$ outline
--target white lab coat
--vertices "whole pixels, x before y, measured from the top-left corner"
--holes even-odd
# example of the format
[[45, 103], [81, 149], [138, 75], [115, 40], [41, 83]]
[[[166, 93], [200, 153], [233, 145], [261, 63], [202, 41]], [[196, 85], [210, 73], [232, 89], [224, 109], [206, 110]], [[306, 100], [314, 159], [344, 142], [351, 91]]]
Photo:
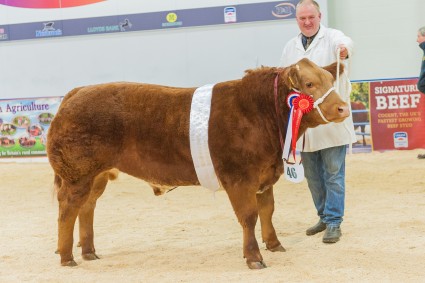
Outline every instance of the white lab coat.
[[[344, 35], [341, 31], [329, 28], [321, 25], [318, 33], [306, 51], [304, 49], [301, 39], [302, 35], [300, 34], [296, 37], [292, 39], [285, 45], [281, 59], [280, 66], [286, 67], [297, 62], [303, 58], [308, 58], [319, 66], [326, 66], [337, 61], [337, 48], [342, 43], [347, 49], [351, 59], [353, 48], [353, 41], [348, 37]], [[312, 152], [327, 148], [349, 144], [353, 143], [357, 141], [354, 129], [352, 115], [350, 110], [350, 116], [340, 123], [331, 123], [319, 126], [315, 128], [309, 128], [305, 133], [305, 142], [304, 149], [302, 149], [302, 137], [298, 140], [297, 149], [307, 152]], [[340, 95], [342, 99], [350, 105], [350, 100], [351, 84], [348, 77], [348, 71], [347, 60], [342, 60], [345, 67], [344, 72], [340, 77], [340, 90], [336, 90]]]

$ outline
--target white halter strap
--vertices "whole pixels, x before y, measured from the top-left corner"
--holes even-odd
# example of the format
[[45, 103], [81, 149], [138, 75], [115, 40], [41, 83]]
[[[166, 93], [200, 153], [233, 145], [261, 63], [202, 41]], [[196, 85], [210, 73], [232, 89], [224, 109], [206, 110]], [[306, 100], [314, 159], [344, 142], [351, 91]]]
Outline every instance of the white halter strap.
[[327, 120], [323, 114], [319, 106], [333, 90], [335, 90], [334, 86], [333, 88], [332, 86], [325, 94], [314, 102], [313, 107], [313, 108], [317, 109], [321, 117], [326, 123], [330, 123], [331, 122]]
[[[321, 117], [326, 123], [330, 123], [331, 122], [327, 120], [321, 111], [319, 104], [321, 104], [324, 100], [331, 92], [331, 91], [335, 90], [335, 87], [331, 87], [322, 97], [315, 101], [313, 107], [317, 109]], [[336, 81], [337, 91], [341, 90], [340, 89], [340, 84], [339, 80], [340, 76], [340, 53], [340, 49], [338, 46], [337, 51], [337, 68]]]

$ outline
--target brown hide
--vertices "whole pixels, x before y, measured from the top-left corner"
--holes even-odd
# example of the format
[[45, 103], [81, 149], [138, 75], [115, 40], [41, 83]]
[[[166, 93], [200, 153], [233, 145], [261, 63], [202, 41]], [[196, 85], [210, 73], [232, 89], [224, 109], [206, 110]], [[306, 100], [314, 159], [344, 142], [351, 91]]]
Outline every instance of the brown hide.
[[[73, 90], [64, 99], [49, 129], [47, 144], [48, 157], [55, 173], [59, 204], [59, 235], [58, 246], [62, 265], [75, 265], [72, 253], [72, 233], [77, 215], [80, 220], [80, 240], [84, 259], [96, 259], [93, 238], [93, 217], [96, 200], [102, 193], [109, 177], [103, 173], [115, 167], [123, 172], [144, 180], [151, 184], [156, 194], [162, 194], [161, 189], [189, 185], [199, 185], [191, 156], [189, 142], [189, 121], [191, 101], [195, 88], [180, 88], [146, 84], [121, 82], [82, 87]], [[264, 268], [254, 231], [256, 219], [260, 216], [263, 240], [269, 250], [283, 250], [271, 222], [274, 205], [272, 187], [282, 173], [282, 150], [279, 141], [278, 122], [283, 127], [287, 124], [288, 110], [286, 97], [290, 89], [288, 82], [290, 77], [296, 88], [318, 99], [332, 86], [334, 80], [331, 74], [304, 58], [295, 65], [282, 69], [265, 67], [248, 71], [243, 79], [219, 83], [214, 86], [209, 124], [209, 145], [212, 161], [219, 180], [227, 193], [243, 230], [244, 255], [250, 268]], [[331, 121], [342, 121], [348, 114], [347, 105], [333, 92], [320, 106], [327, 119]], [[300, 131], [325, 123], [314, 110], [303, 117]], [[275, 110], [274, 81], [278, 73], [278, 104], [282, 112], [278, 116]], [[257, 191], [265, 191], [257, 196]]]

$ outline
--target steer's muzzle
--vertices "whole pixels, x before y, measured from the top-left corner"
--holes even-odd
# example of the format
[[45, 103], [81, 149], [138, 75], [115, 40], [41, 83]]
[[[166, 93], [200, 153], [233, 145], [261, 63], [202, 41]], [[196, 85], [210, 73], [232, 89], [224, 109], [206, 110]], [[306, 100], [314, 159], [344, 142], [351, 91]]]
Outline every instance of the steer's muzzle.
[[338, 117], [333, 121], [335, 122], [341, 122], [348, 117], [349, 117], [350, 113], [349, 107], [348, 104], [344, 103], [345, 104], [338, 105], [337, 108]]

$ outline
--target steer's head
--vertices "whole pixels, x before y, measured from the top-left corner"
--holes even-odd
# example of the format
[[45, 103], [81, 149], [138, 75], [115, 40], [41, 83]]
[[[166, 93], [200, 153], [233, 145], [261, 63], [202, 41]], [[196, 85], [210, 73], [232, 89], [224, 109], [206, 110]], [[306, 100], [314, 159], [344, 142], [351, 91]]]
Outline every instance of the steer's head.
[[[295, 64], [288, 67], [285, 71], [283, 76], [286, 84], [289, 88], [293, 88], [303, 93], [311, 96], [316, 103], [321, 102], [310, 112], [304, 115], [302, 121], [305, 127], [315, 127], [321, 124], [325, 124], [329, 122], [341, 122], [350, 115], [348, 104], [344, 102], [335, 90], [331, 90], [335, 80], [337, 72], [337, 63], [322, 68], [305, 58]], [[343, 73], [343, 65], [340, 65], [340, 73]], [[320, 102], [320, 101], [329, 91], [329, 94]]]

